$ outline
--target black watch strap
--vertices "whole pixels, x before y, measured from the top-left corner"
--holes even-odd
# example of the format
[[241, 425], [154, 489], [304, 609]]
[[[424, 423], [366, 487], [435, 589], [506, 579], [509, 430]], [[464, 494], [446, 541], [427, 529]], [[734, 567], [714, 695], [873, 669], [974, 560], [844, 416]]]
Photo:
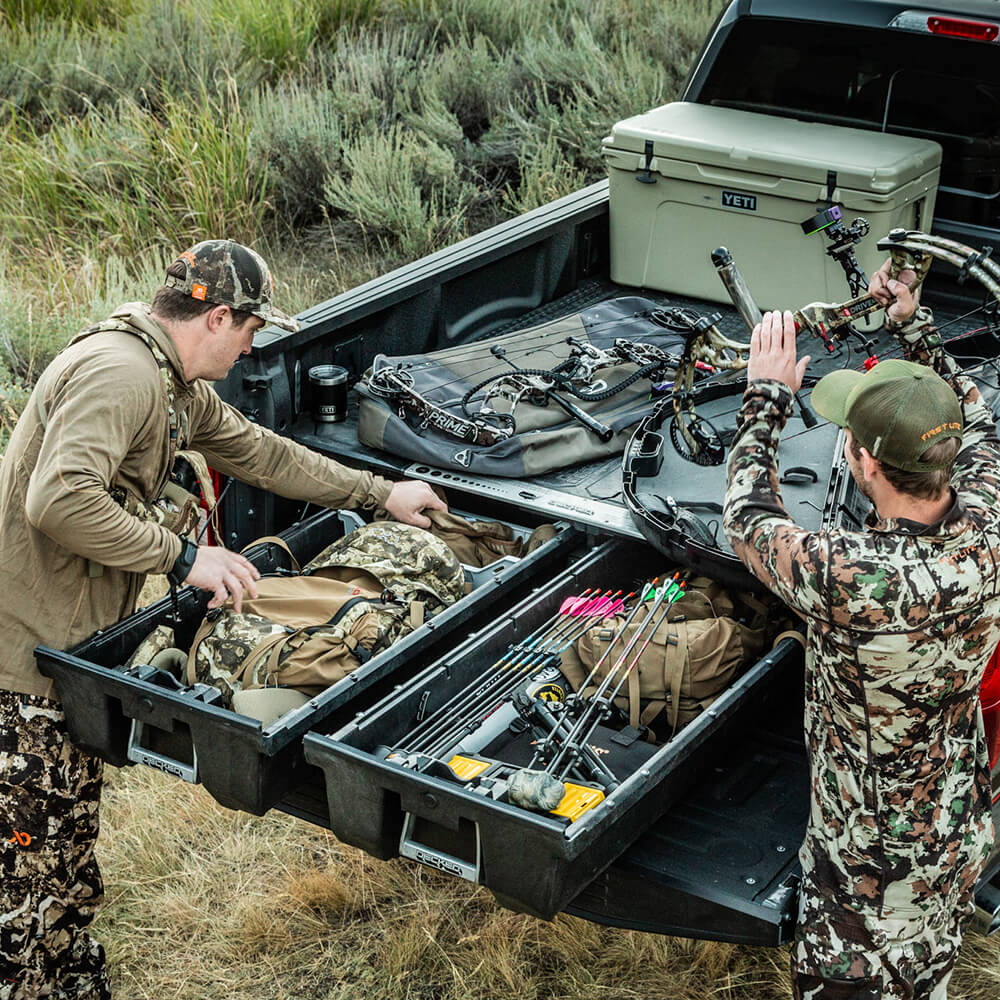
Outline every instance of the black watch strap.
[[192, 569], [198, 553], [198, 545], [189, 538], [183, 538], [181, 551], [167, 575], [168, 581], [174, 585], [182, 584]]

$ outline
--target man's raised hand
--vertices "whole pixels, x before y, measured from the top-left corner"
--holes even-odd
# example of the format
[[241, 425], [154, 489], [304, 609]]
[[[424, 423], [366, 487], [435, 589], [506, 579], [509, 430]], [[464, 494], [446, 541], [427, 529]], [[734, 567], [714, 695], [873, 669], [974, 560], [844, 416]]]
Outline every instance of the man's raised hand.
[[797, 362], [795, 324], [791, 311], [775, 311], [765, 313], [761, 322], [754, 329], [751, 337], [747, 373], [748, 383], [758, 379], [772, 379], [782, 382], [790, 388], [793, 394], [798, 392], [801, 386], [805, 370], [810, 360], [809, 354]]

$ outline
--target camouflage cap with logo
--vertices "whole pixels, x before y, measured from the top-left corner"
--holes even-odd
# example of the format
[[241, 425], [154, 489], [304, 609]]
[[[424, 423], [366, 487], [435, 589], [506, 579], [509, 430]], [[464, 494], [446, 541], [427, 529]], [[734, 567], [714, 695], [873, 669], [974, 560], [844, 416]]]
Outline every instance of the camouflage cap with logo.
[[231, 240], [208, 240], [199, 243], [180, 254], [175, 262], [185, 265], [185, 274], [183, 278], [167, 275], [164, 284], [196, 299], [248, 312], [271, 324], [292, 332], [299, 330], [298, 322], [275, 308], [273, 304], [274, 283], [269, 267], [256, 252]]
[[811, 401], [816, 411], [837, 425], [850, 429], [856, 442], [881, 462], [904, 471], [914, 472], [931, 471], [948, 467], [951, 461], [932, 463], [920, 460], [928, 447], [947, 438], [962, 439], [963, 420], [961, 408], [954, 390], [938, 375], [926, 366], [899, 359], [888, 359], [877, 364], [865, 373], [848, 370], [832, 372], [822, 378], [812, 390]]

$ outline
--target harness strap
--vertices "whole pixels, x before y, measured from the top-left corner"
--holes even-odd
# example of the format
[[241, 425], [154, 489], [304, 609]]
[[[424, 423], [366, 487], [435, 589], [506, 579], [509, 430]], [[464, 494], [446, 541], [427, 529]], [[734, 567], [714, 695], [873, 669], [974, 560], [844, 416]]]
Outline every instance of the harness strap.
[[[185, 445], [188, 434], [187, 413], [178, 414], [176, 406], [176, 385], [172, 365], [160, 347], [150, 335], [120, 319], [110, 318], [83, 331], [73, 339], [73, 343], [102, 332], [123, 332], [133, 335], [143, 342], [151, 352], [156, 363], [167, 400], [169, 433], [168, 446], [167, 484], [169, 484], [177, 451]], [[47, 428], [47, 412], [40, 392], [35, 404], [43, 430]], [[103, 576], [103, 566], [93, 560], [87, 560], [87, 571], [90, 578]], [[112, 498], [117, 500], [112, 490]]]

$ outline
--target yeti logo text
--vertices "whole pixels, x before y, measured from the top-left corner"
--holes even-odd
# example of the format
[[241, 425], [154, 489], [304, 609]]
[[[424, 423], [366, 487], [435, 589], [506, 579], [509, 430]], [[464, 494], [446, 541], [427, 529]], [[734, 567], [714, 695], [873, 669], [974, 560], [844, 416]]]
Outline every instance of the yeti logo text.
[[743, 210], [757, 212], [757, 198], [753, 195], [724, 190], [722, 193], [722, 206], [728, 208], [734, 208]]

